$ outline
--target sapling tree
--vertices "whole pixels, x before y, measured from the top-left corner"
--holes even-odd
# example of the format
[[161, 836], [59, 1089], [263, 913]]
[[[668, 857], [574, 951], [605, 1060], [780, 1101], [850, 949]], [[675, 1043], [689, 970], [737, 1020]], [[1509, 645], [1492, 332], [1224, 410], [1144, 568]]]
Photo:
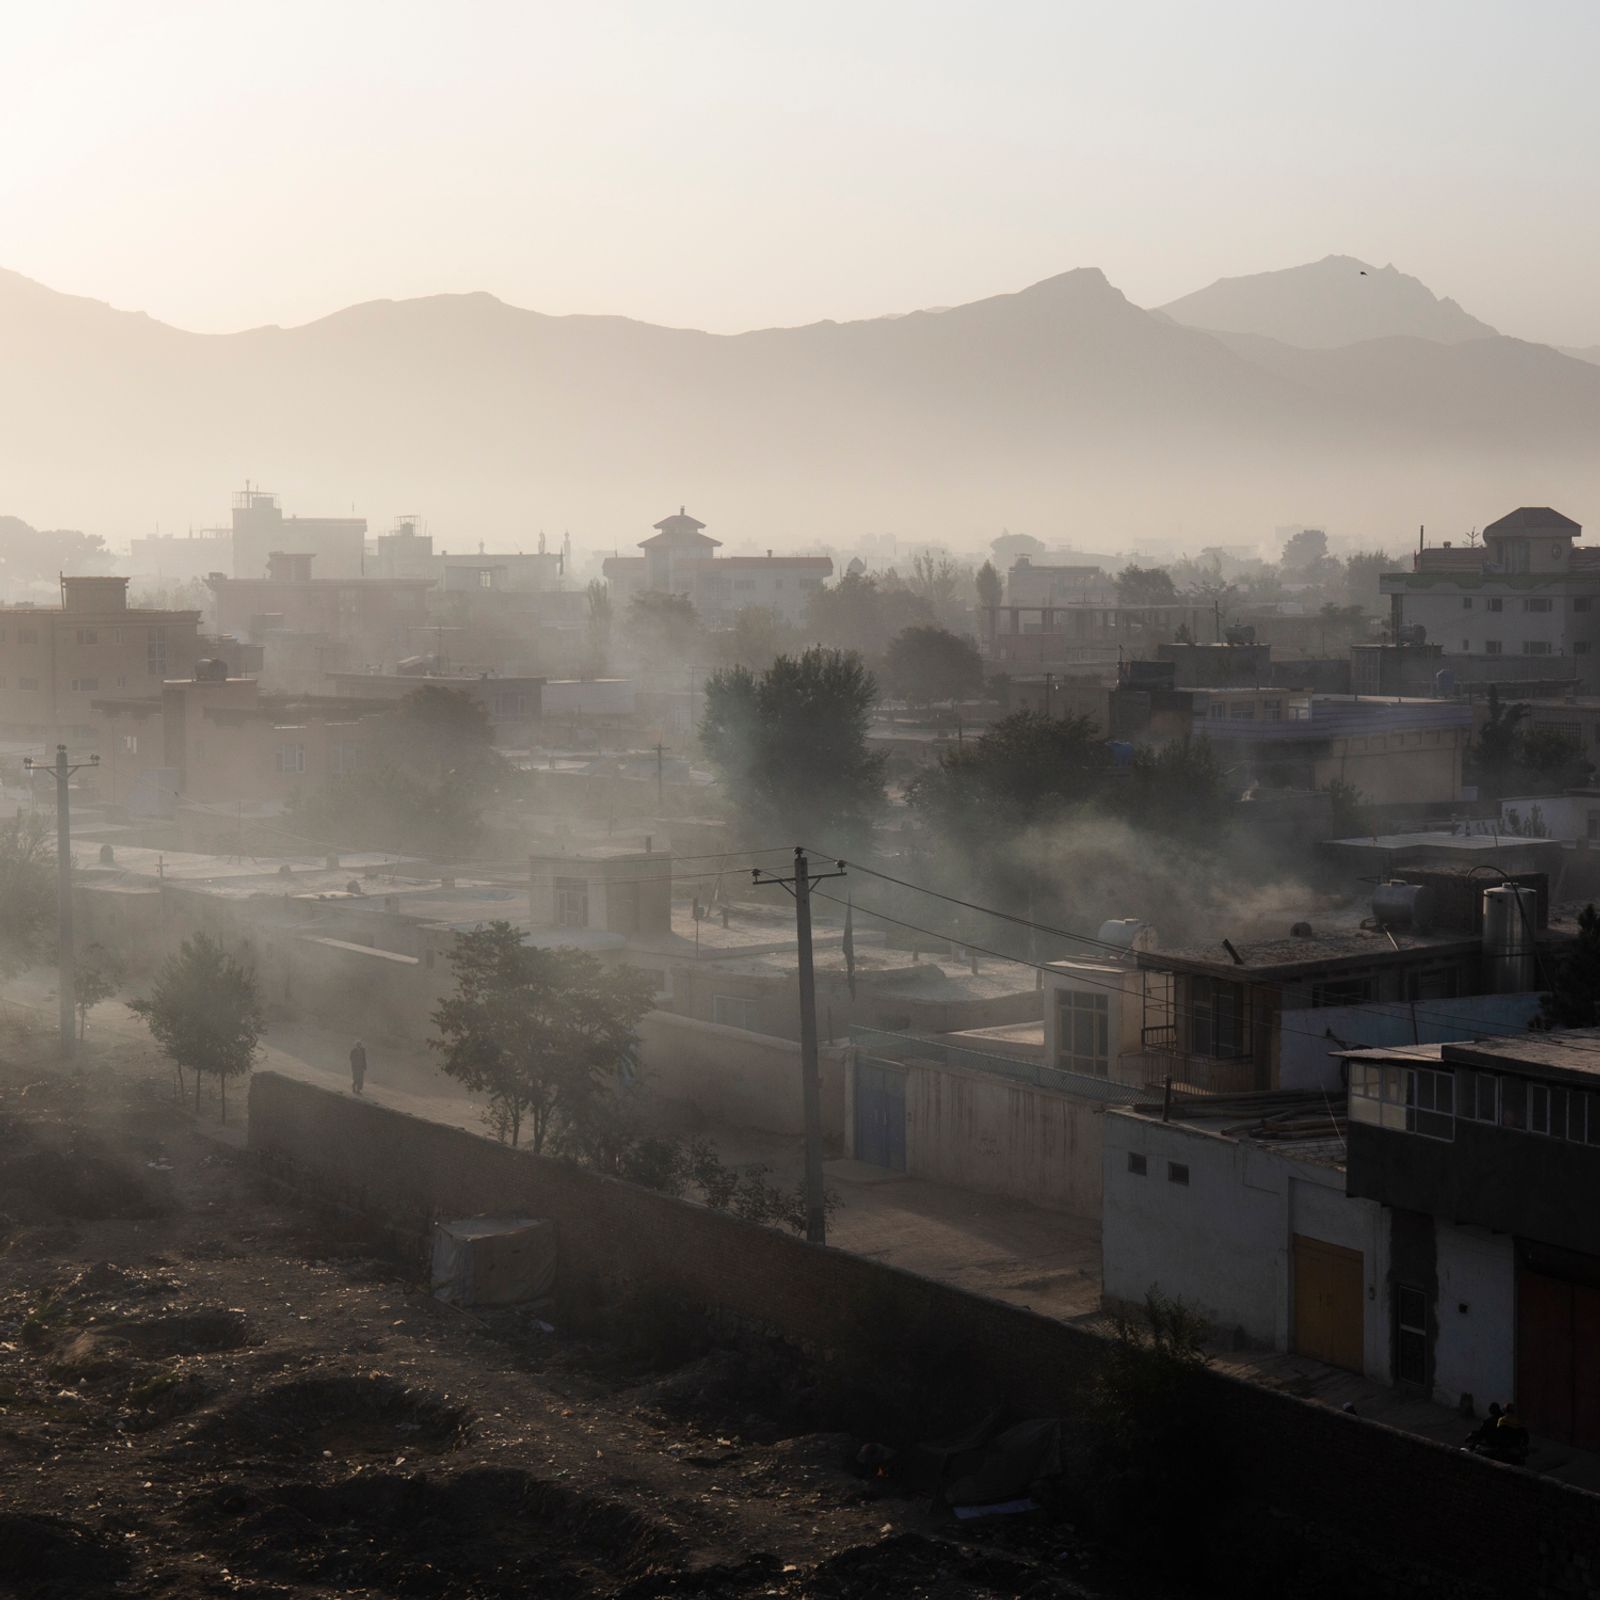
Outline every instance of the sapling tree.
[[97, 1004], [115, 995], [122, 986], [124, 975], [122, 964], [115, 954], [97, 942], [86, 946], [76, 965], [74, 992], [79, 1021], [79, 1038], [85, 1037], [87, 1013]]
[[266, 1018], [253, 968], [230, 953], [220, 940], [201, 932], [184, 941], [177, 953], [165, 962], [148, 997], [133, 1000], [130, 1008], [147, 1022], [153, 1037], [176, 1066], [180, 1091], [185, 1067], [195, 1074], [197, 1113], [203, 1076], [214, 1075], [219, 1085], [222, 1121], [226, 1120], [227, 1080], [247, 1074], [255, 1061]]

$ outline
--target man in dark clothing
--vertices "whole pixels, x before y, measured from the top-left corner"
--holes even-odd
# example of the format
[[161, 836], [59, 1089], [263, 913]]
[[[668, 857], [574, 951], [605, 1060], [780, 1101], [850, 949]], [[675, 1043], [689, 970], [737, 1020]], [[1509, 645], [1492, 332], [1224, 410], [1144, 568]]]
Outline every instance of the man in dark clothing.
[[349, 1057], [351, 1072], [353, 1094], [362, 1095], [367, 1066], [367, 1058], [364, 1044], [358, 1039], [351, 1050]]

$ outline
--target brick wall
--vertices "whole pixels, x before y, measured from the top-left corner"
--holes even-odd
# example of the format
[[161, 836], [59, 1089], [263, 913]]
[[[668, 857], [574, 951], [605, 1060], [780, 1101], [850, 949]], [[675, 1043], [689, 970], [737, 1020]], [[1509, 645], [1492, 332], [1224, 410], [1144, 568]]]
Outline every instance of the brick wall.
[[[882, 1362], [886, 1340], [907, 1351], [924, 1342], [958, 1353], [973, 1396], [1001, 1397], [1021, 1413], [1074, 1415], [1104, 1346], [1092, 1333], [846, 1253], [808, 1246], [788, 1235], [502, 1146], [479, 1136], [261, 1071], [250, 1083], [250, 1147], [269, 1169], [306, 1189], [374, 1215], [421, 1240], [436, 1216], [529, 1212], [556, 1220], [565, 1285], [619, 1274], [768, 1325], [832, 1363]], [[1221, 1374], [1206, 1374], [1200, 1401], [1227, 1496], [1194, 1563], [1228, 1577], [1228, 1591], [1240, 1596], [1294, 1591], [1300, 1599], [1425, 1593], [1465, 1600], [1511, 1595], [1600, 1596], [1600, 1498]], [[1150, 1537], [1161, 1537], [1163, 1507], [1151, 1505]]]

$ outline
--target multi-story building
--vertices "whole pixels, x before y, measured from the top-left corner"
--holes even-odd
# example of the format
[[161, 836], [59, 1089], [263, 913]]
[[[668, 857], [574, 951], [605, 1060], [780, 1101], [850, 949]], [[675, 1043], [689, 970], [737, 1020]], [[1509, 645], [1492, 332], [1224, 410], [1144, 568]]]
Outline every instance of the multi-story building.
[[0, 727], [13, 734], [47, 740], [85, 736], [94, 725], [90, 702], [98, 695], [123, 691], [150, 692], [173, 670], [188, 668], [196, 658], [200, 612], [192, 610], [170, 611], [129, 608], [126, 577], [82, 576], [61, 579], [61, 607], [0, 606]]
[[371, 575], [381, 577], [426, 577], [436, 579], [443, 592], [488, 591], [519, 593], [542, 593], [559, 588], [566, 566], [567, 551], [545, 551], [542, 534], [536, 551], [488, 552], [480, 540], [476, 553], [435, 548], [433, 536], [421, 531], [414, 516], [399, 517], [390, 533], [378, 537], [368, 568]]
[[1017, 557], [1006, 578], [1005, 601], [1006, 606], [1031, 609], [1086, 605], [1115, 606], [1117, 599], [1117, 581], [1098, 566], [1037, 563], [1027, 556]]
[[727, 625], [738, 611], [747, 607], [767, 607], [795, 625], [804, 621], [810, 595], [821, 589], [833, 570], [832, 557], [818, 556], [715, 556], [721, 542], [703, 533], [705, 525], [681, 510], [654, 525], [658, 532], [638, 545], [644, 555], [606, 558], [601, 571], [621, 602], [648, 591], [688, 594], [702, 619], [713, 628]]
[[231, 571], [233, 556], [233, 535], [231, 529], [202, 529], [183, 535], [155, 535], [133, 538], [130, 542], [131, 569], [135, 578], [166, 584], [202, 580], [212, 573]]
[[1437, 643], [1447, 652], [1475, 658], [1529, 657], [1566, 669], [1550, 676], [1577, 675], [1593, 687], [1600, 671], [1600, 550], [1577, 548], [1581, 525], [1548, 507], [1521, 507], [1483, 528], [1481, 548], [1446, 545], [1417, 552], [1411, 572], [1382, 575], [1380, 589], [1391, 601], [1391, 638], [1400, 643]]
[[260, 579], [268, 572], [269, 559], [276, 551], [316, 557], [318, 573], [328, 580], [362, 577], [366, 524], [365, 518], [313, 518], [283, 515], [277, 496], [249, 486], [234, 495], [232, 514], [232, 575], [237, 579]]

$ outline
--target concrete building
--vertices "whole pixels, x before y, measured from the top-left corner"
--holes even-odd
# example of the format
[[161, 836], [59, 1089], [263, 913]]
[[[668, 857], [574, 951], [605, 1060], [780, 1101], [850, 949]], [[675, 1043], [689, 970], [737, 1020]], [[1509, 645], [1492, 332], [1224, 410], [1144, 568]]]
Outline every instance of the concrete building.
[[417, 517], [409, 515], [398, 518], [390, 532], [377, 537], [368, 569], [370, 576], [390, 578], [429, 578], [435, 580], [442, 591], [490, 590], [520, 593], [544, 593], [560, 588], [566, 561], [562, 552], [533, 551], [487, 552], [481, 540], [475, 552], [436, 549], [433, 535], [421, 532]]
[[1006, 578], [1005, 605], [1014, 608], [1040, 609], [1070, 606], [1113, 606], [1117, 599], [1117, 581], [1099, 566], [1035, 563], [1029, 556], [1017, 557]]
[[95, 726], [91, 705], [96, 696], [117, 692], [149, 693], [173, 671], [190, 667], [196, 659], [200, 612], [129, 608], [126, 577], [63, 577], [60, 607], [0, 606], [0, 728], [9, 734], [49, 741], [86, 737]]
[[795, 625], [804, 621], [810, 596], [822, 588], [834, 569], [829, 556], [716, 556], [722, 542], [704, 534], [705, 524], [681, 511], [658, 522], [654, 536], [640, 542], [641, 556], [606, 558], [601, 569], [621, 605], [642, 592], [688, 594], [703, 622], [712, 627], [727, 626], [738, 611], [747, 607], [767, 607]]
[[232, 570], [233, 534], [229, 529], [199, 529], [184, 535], [153, 535], [133, 538], [130, 542], [130, 565], [133, 577], [164, 584], [202, 580], [212, 573]]
[[1568, 658], [1585, 683], [1594, 687], [1598, 670], [1596, 642], [1600, 637], [1600, 550], [1577, 548], [1581, 525], [1549, 507], [1521, 507], [1484, 527], [1482, 548], [1446, 546], [1418, 551], [1411, 572], [1382, 575], [1379, 589], [1391, 599], [1391, 638], [1397, 642], [1434, 643], [1464, 656], [1492, 658], [1508, 655], [1545, 659]]
[[536, 677], [475, 674], [334, 671], [324, 681], [335, 695], [393, 703], [424, 687], [443, 688], [462, 695], [482, 707], [490, 720], [495, 744], [524, 747], [538, 729], [545, 680]]
[[275, 552], [314, 557], [320, 577], [334, 581], [362, 577], [366, 520], [358, 517], [318, 518], [283, 515], [277, 496], [248, 485], [232, 497], [232, 577], [242, 580], [260, 579], [267, 576], [270, 558]]
[[329, 697], [303, 699], [262, 694], [258, 679], [226, 677], [222, 663], [204, 664], [193, 678], [164, 681], [156, 694], [95, 699], [91, 704], [101, 762], [97, 776], [103, 793], [110, 803], [149, 815], [171, 815], [172, 804], [287, 800], [304, 789], [361, 768], [372, 737], [369, 719], [386, 709], [380, 701]]

